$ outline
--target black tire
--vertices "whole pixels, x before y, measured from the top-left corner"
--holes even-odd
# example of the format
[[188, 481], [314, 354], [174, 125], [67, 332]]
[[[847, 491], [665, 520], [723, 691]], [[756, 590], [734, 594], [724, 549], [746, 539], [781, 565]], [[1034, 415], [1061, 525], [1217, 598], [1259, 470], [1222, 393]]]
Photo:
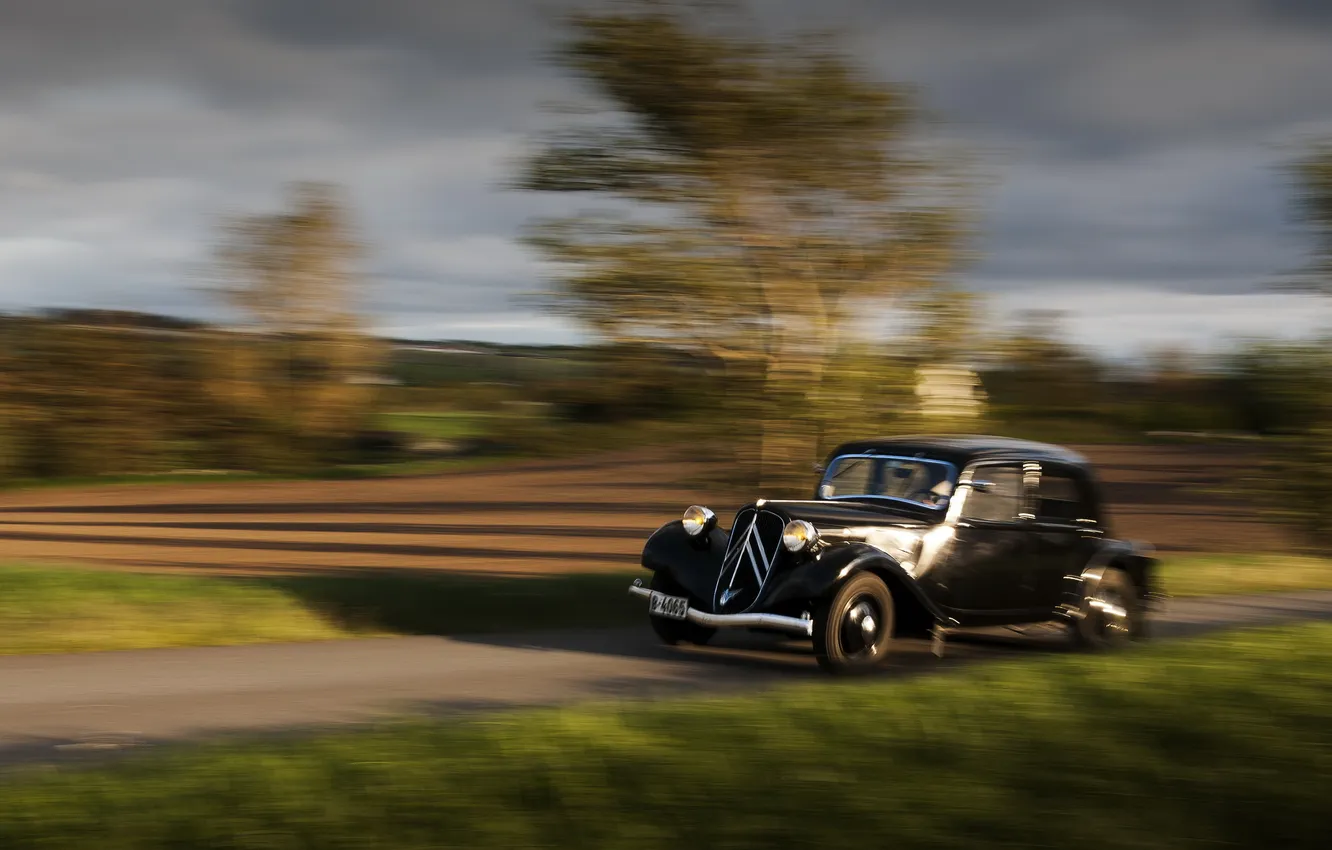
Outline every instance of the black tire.
[[[715, 635], [716, 629], [704, 626], [691, 622], [649, 615], [649, 620], [653, 630], [660, 640], [667, 645], [677, 645], [683, 643], [706, 645]], [[650, 585], [651, 589], [670, 595], [690, 597], [690, 605], [694, 605], [695, 601], [682, 586], [662, 572], [654, 572]]]
[[1074, 627], [1073, 636], [1076, 644], [1086, 650], [1103, 651], [1121, 648], [1146, 637], [1146, 622], [1144, 606], [1138, 589], [1128, 574], [1122, 569], [1111, 567], [1106, 570], [1090, 597], [1083, 599], [1082, 615]]
[[[814, 616], [813, 644], [818, 663], [824, 670], [839, 674], [851, 674], [871, 671], [886, 659], [893, 634], [894, 609], [891, 591], [880, 578], [870, 573], [858, 573], [844, 583], [828, 598], [819, 604]], [[866, 629], [867, 617], [873, 620]]]

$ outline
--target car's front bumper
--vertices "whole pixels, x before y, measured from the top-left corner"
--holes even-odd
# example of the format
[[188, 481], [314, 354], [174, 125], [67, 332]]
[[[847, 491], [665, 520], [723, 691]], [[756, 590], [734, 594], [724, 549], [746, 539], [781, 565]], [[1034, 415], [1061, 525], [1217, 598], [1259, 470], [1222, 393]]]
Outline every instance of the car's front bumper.
[[[813, 633], [813, 619], [762, 613], [752, 613], [728, 615], [711, 614], [689, 606], [686, 613], [686, 620], [711, 628], [756, 628], [776, 630], [803, 637], [811, 637]], [[635, 579], [629, 590], [630, 594], [646, 599], [651, 596], [651, 590], [643, 586], [641, 579]]]

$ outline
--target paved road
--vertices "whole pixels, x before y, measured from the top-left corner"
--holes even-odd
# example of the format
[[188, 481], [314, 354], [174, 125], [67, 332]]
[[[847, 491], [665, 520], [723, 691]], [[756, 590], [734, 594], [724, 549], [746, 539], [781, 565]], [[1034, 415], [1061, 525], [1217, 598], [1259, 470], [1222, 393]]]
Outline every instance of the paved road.
[[[819, 677], [807, 646], [748, 635], [727, 635], [721, 647], [681, 649], [658, 646], [646, 628], [474, 638], [415, 638], [0, 658], [0, 764], [229, 732], [354, 724], [412, 712], [443, 713], [602, 698], [649, 697], [700, 690], [728, 689]], [[1156, 620], [1156, 633], [1163, 637], [1187, 636], [1226, 626], [1306, 619], [1332, 619], [1332, 591], [1262, 597], [1176, 601]], [[927, 642], [902, 642], [884, 675], [919, 673], [1005, 654], [1067, 650], [1059, 634], [1036, 629], [1032, 635], [997, 629], [951, 640], [944, 661], [934, 658]]]

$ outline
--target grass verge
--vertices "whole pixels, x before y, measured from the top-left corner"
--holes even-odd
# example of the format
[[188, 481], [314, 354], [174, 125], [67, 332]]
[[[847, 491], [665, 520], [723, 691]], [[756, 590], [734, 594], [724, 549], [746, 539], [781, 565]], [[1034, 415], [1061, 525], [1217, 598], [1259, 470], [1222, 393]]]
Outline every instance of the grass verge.
[[[641, 624], [643, 611], [626, 596], [626, 585], [638, 572], [516, 577], [409, 573], [374, 573], [276, 578], [242, 578], [124, 573], [69, 567], [0, 565], [0, 655], [319, 640], [390, 635], [440, 635], [546, 629], [608, 627]], [[1164, 588], [1176, 597], [1332, 589], [1332, 560], [1289, 556], [1210, 556], [1168, 556], [1163, 563]]]
[[1279, 554], [1255, 555], [1202, 554], [1198, 555], [1163, 555], [1161, 575], [1166, 592], [1177, 597], [1273, 593], [1332, 589], [1332, 559]]
[[376, 421], [379, 429], [402, 432], [420, 438], [443, 440], [459, 440], [482, 436], [485, 432], [485, 416], [463, 411], [398, 411], [381, 414]]
[[521, 712], [482, 720], [411, 724], [282, 744], [226, 744], [143, 756], [91, 770], [22, 772], [0, 787], [0, 846], [132, 848], [424, 848], [428, 847], [731, 848], [889, 846], [900, 848], [1011, 847], [1321, 847], [1326, 837], [1325, 779], [1332, 771], [1332, 624], [1230, 633], [1107, 656], [1049, 655], [900, 681], [820, 682], [751, 696]]
[[641, 622], [642, 612], [626, 595], [627, 574], [595, 574], [511, 578], [391, 573], [332, 577], [242, 578], [140, 574], [57, 567], [0, 565], [0, 654], [19, 654], [319, 640], [394, 634], [450, 634], [616, 625]]

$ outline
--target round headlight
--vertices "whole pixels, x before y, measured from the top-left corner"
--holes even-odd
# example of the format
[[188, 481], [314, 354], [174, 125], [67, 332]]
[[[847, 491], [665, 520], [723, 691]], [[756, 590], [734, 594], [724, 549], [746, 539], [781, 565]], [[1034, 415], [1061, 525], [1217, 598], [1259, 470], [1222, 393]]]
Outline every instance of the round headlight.
[[818, 533], [814, 526], [806, 520], [793, 520], [785, 526], [782, 538], [783, 544], [789, 551], [796, 553], [806, 550], [818, 540]]
[[715, 514], [705, 507], [695, 505], [688, 508], [684, 513], [682, 520], [683, 527], [690, 536], [698, 536], [711, 530], [715, 522]]

